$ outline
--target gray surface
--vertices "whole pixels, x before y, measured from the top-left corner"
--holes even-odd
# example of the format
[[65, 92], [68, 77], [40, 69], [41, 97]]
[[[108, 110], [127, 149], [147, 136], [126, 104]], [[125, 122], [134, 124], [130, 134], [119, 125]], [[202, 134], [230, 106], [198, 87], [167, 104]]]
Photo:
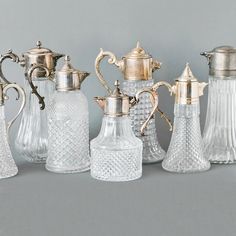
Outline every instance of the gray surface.
[[[160, 165], [144, 166], [144, 178], [136, 182], [120, 184], [109, 184], [92, 180], [87, 173], [80, 175], [57, 175], [46, 172], [42, 166], [21, 163], [19, 176], [0, 182], [0, 236], [69, 235], [94, 235], [98, 236], [135, 235], [145, 235], [186, 236], [193, 235], [234, 236], [236, 228], [235, 224], [236, 166], [217, 166], [207, 173], [192, 175], [174, 175], [162, 171]], [[94, 112], [90, 117], [90, 130], [91, 138], [96, 136], [100, 127], [102, 113], [91, 98], [96, 95], [103, 95], [104, 91], [95, 76], [94, 69], [94, 61], [100, 47], [115, 52], [119, 58], [131, 50], [139, 39], [144, 48], [163, 63], [162, 69], [154, 74], [154, 78], [171, 81], [181, 73], [186, 62], [189, 62], [194, 73], [200, 80], [207, 81], [207, 64], [205, 59], [199, 56], [200, 51], [224, 44], [236, 45], [235, 23], [236, 2], [232, 0], [219, 1], [191, 0], [172, 1], [168, 0], [130, 0], [114, 1], [108, 0], [88, 1], [68, 0], [54, 1], [42, 0], [2, 1], [0, 7], [0, 53], [12, 47], [15, 52], [20, 53], [34, 46], [36, 40], [40, 39], [46, 47], [69, 54], [75, 66], [93, 73], [84, 83], [83, 90], [89, 100], [89, 109]], [[8, 61], [4, 69], [9, 80], [23, 84], [23, 69]], [[160, 144], [167, 150], [171, 133], [165, 123], [157, 119]], [[161, 90], [160, 106], [173, 119], [173, 98], [170, 98], [166, 91]], [[103, 69], [106, 79], [121, 79], [121, 73], [115, 68], [104, 64]], [[201, 126], [204, 124], [207, 99], [207, 92], [201, 100]], [[7, 103], [7, 117], [12, 116], [17, 106], [13, 99]], [[12, 141], [18, 126], [16, 122], [12, 131]], [[15, 158], [20, 159], [16, 153]]]
[[73, 236], [81, 235], [86, 236], [134, 236], [141, 236], [145, 235], [152, 236], [200, 236], [223, 236], [234, 236], [236, 228], [235, 224], [236, 216], [235, 200], [236, 178], [235, 166], [213, 166], [211, 171], [199, 174], [182, 175], [166, 173], [159, 164], [144, 166], [143, 178], [129, 183], [108, 183], [92, 179], [88, 172], [81, 174], [68, 175], [48, 173], [42, 165], [21, 163], [19, 176], [1, 182], [0, 191], [0, 235], [15, 236], [64, 236], [68, 235]]

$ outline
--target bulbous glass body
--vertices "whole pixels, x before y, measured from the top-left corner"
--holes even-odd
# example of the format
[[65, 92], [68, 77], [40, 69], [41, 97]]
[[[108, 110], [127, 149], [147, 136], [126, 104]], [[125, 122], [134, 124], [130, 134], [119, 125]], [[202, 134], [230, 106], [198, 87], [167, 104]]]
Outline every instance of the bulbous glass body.
[[45, 109], [40, 111], [40, 106], [38, 102], [38, 98], [33, 94], [30, 86], [27, 80], [25, 81], [26, 104], [22, 116], [18, 132], [15, 143], [16, 149], [21, 156], [25, 159], [31, 162], [38, 163], [43, 163], [46, 161], [47, 155], [48, 137], [47, 120], [48, 102], [55, 89], [55, 83], [45, 78], [41, 78], [38, 80], [34, 80], [34, 85], [38, 87], [37, 90], [40, 95], [44, 97], [45, 105]]
[[111, 181], [127, 181], [136, 179], [141, 177], [142, 173], [142, 143], [140, 139], [136, 138], [132, 130], [130, 118], [126, 116], [120, 117], [114, 117], [104, 116], [101, 129], [99, 134], [96, 138], [91, 141], [91, 176], [95, 178], [100, 180]]
[[49, 103], [48, 118], [48, 157], [46, 161], [46, 168], [50, 171], [61, 173], [71, 173], [84, 171], [88, 170], [90, 165], [89, 150], [89, 127], [88, 106], [87, 99], [81, 90], [75, 90], [73, 91], [68, 91], [64, 92], [60, 91], [55, 91], [54, 95]]
[[208, 170], [210, 167], [210, 163], [205, 157], [203, 153], [203, 146], [200, 127], [199, 116], [199, 104], [183, 105], [185, 104], [175, 104], [174, 112], [175, 116], [174, 121], [174, 126], [170, 144], [165, 158], [162, 163], [162, 167], [167, 171], [184, 173], [191, 172], [195, 172]]
[[208, 95], [208, 103], [206, 119], [203, 135], [204, 148], [205, 156], [213, 163], [234, 163], [236, 160], [236, 77], [227, 77], [223, 78], [211, 77], [209, 78]]
[[[139, 103], [130, 109], [130, 116], [132, 123], [133, 130], [136, 136], [137, 137], [142, 140], [143, 144], [143, 163], [152, 163], [160, 161], [164, 158], [166, 153], [161, 147], [158, 141], [156, 130], [155, 119], [151, 119], [145, 131], [145, 136], [141, 136], [140, 132], [140, 128], [147, 118], [151, 112], [153, 107], [150, 100], [150, 95], [146, 93], [141, 94]], [[130, 96], [135, 96], [138, 90], [148, 87], [151, 87], [154, 83], [153, 79], [150, 80], [132, 81], [127, 80], [123, 81], [123, 92]]]
[[0, 164], [1, 162], [0, 169], [0, 179], [5, 178], [7, 178], [15, 175], [18, 173], [18, 169], [12, 156], [8, 141], [5, 118], [4, 107], [2, 104], [0, 107], [0, 132], [1, 136], [0, 145]]

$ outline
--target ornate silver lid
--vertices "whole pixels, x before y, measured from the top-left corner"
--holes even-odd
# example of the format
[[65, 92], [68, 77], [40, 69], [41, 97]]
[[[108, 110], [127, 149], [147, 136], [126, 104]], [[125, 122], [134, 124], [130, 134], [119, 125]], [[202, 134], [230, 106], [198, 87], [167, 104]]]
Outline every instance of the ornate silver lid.
[[[41, 65], [47, 68], [50, 74], [54, 72], [57, 62], [58, 59], [64, 56], [64, 54], [53, 52], [50, 49], [42, 47], [42, 43], [38, 40], [35, 47], [22, 54], [23, 58], [24, 59], [20, 60], [20, 64], [24, 67], [25, 67], [26, 72], [33, 65], [38, 64], [36, 65]], [[39, 78], [46, 77], [46, 73], [44, 69], [40, 68], [38, 68], [32, 73], [32, 77]]]
[[87, 76], [89, 76], [90, 73], [79, 71], [81, 70], [75, 69], [74, 69], [70, 62], [70, 58], [69, 56], [65, 56], [65, 62], [61, 70], [57, 71], [56, 72], [56, 90], [61, 91], [69, 91], [76, 90], [80, 89], [81, 85], [81, 84]]

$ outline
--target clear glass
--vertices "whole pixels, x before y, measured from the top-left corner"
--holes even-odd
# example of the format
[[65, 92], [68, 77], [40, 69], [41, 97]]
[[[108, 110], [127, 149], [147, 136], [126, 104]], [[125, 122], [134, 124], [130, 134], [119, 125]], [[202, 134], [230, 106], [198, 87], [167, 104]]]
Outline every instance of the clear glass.
[[87, 99], [80, 89], [75, 91], [64, 92], [56, 91], [49, 104], [48, 117], [48, 157], [46, 161], [46, 169], [53, 172], [64, 173], [71, 173], [80, 172], [88, 170], [90, 165], [89, 150], [89, 127], [88, 106]]
[[136, 138], [133, 132], [131, 125], [130, 118], [128, 117], [114, 117], [104, 116], [101, 129], [99, 134], [96, 138], [91, 141], [91, 176], [97, 179], [107, 181], [128, 181], [136, 179], [141, 177], [142, 173], [142, 143], [140, 139]]
[[48, 102], [55, 89], [54, 82], [49, 80], [45, 78], [40, 78], [40, 81], [34, 81], [34, 85], [38, 87], [38, 92], [40, 95], [45, 97], [44, 101], [46, 106], [44, 110], [40, 110], [40, 106], [37, 97], [33, 94], [29, 84], [27, 80], [25, 80], [26, 104], [22, 116], [18, 132], [15, 143], [16, 149], [21, 156], [27, 160], [31, 162], [38, 163], [45, 163], [47, 156], [48, 137], [47, 126], [47, 118]]
[[209, 77], [208, 96], [208, 103], [206, 119], [203, 135], [204, 149], [205, 154], [212, 163], [234, 163], [236, 160], [236, 77], [219, 78], [215, 77]]
[[18, 169], [12, 156], [8, 141], [5, 118], [4, 106], [0, 106], [0, 132], [1, 136], [0, 145], [0, 179], [14, 176], [18, 173]]
[[[142, 140], [143, 144], [143, 163], [152, 163], [160, 161], [165, 157], [166, 153], [161, 147], [158, 141], [156, 130], [155, 119], [151, 119], [150, 122], [145, 131], [145, 136], [141, 136], [140, 132], [140, 128], [151, 112], [153, 108], [150, 99], [150, 95], [144, 92], [140, 97], [140, 102], [136, 105], [130, 109], [130, 115], [134, 132], [137, 137]], [[134, 96], [138, 90], [148, 87], [152, 86], [154, 83], [153, 79], [145, 81], [131, 81], [127, 80], [123, 81], [123, 92], [130, 96]]]
[[203, 146], [200, 127], [199, 116], [199, 104], [185, 105], [179, 104], [175, 104], [174, 112], [175, 116], [174, 121], [174, 127], [169, 148], [168, 149], [166, 156], [162, 163], [162, 167], [167, 171], [184, 173], [193, 172], [204, 171], [210, 169], [210, 163], [205, 157], [203, 153]]

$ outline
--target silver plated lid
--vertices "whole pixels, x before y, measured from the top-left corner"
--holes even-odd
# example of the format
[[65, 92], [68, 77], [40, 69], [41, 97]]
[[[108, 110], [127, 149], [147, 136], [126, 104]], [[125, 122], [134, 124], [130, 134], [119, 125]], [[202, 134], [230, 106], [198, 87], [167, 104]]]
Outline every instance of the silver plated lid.
[[105, 97], [95, 97], [95, 99], [96, 101], [103, 110], [105, 115], [107, 115], [113, 117], [128, 116], [130, 108], [136, 104], [136, 100], [135, 97], [132, 97], [125, 94], [121, 92], [119, 85], [120, 85], [118, 80], [116, 81], [115, 82], [115, 88], [112, 93]]
[[231, 46], [219, 46], [208, 52], [202, 52], [201, 55], [206, 57], [208, 61], [209, 69], [209, 74], [215, 76], [224, 77], [235, 76], [236, 74], [236, 48], [235, 48]]
[[61, 91], [69, 91], [76, 90], [80, 89], [81, 85], [81, 84], [84, 80], [90, 73], [79, 71], [81, 70], [75, 69], [74, 69], [70, 62], [70, 58], [69, 56], [65, 56], [65, 62], [61, 70], [57, 71], [56, 72], [56, 90]]

